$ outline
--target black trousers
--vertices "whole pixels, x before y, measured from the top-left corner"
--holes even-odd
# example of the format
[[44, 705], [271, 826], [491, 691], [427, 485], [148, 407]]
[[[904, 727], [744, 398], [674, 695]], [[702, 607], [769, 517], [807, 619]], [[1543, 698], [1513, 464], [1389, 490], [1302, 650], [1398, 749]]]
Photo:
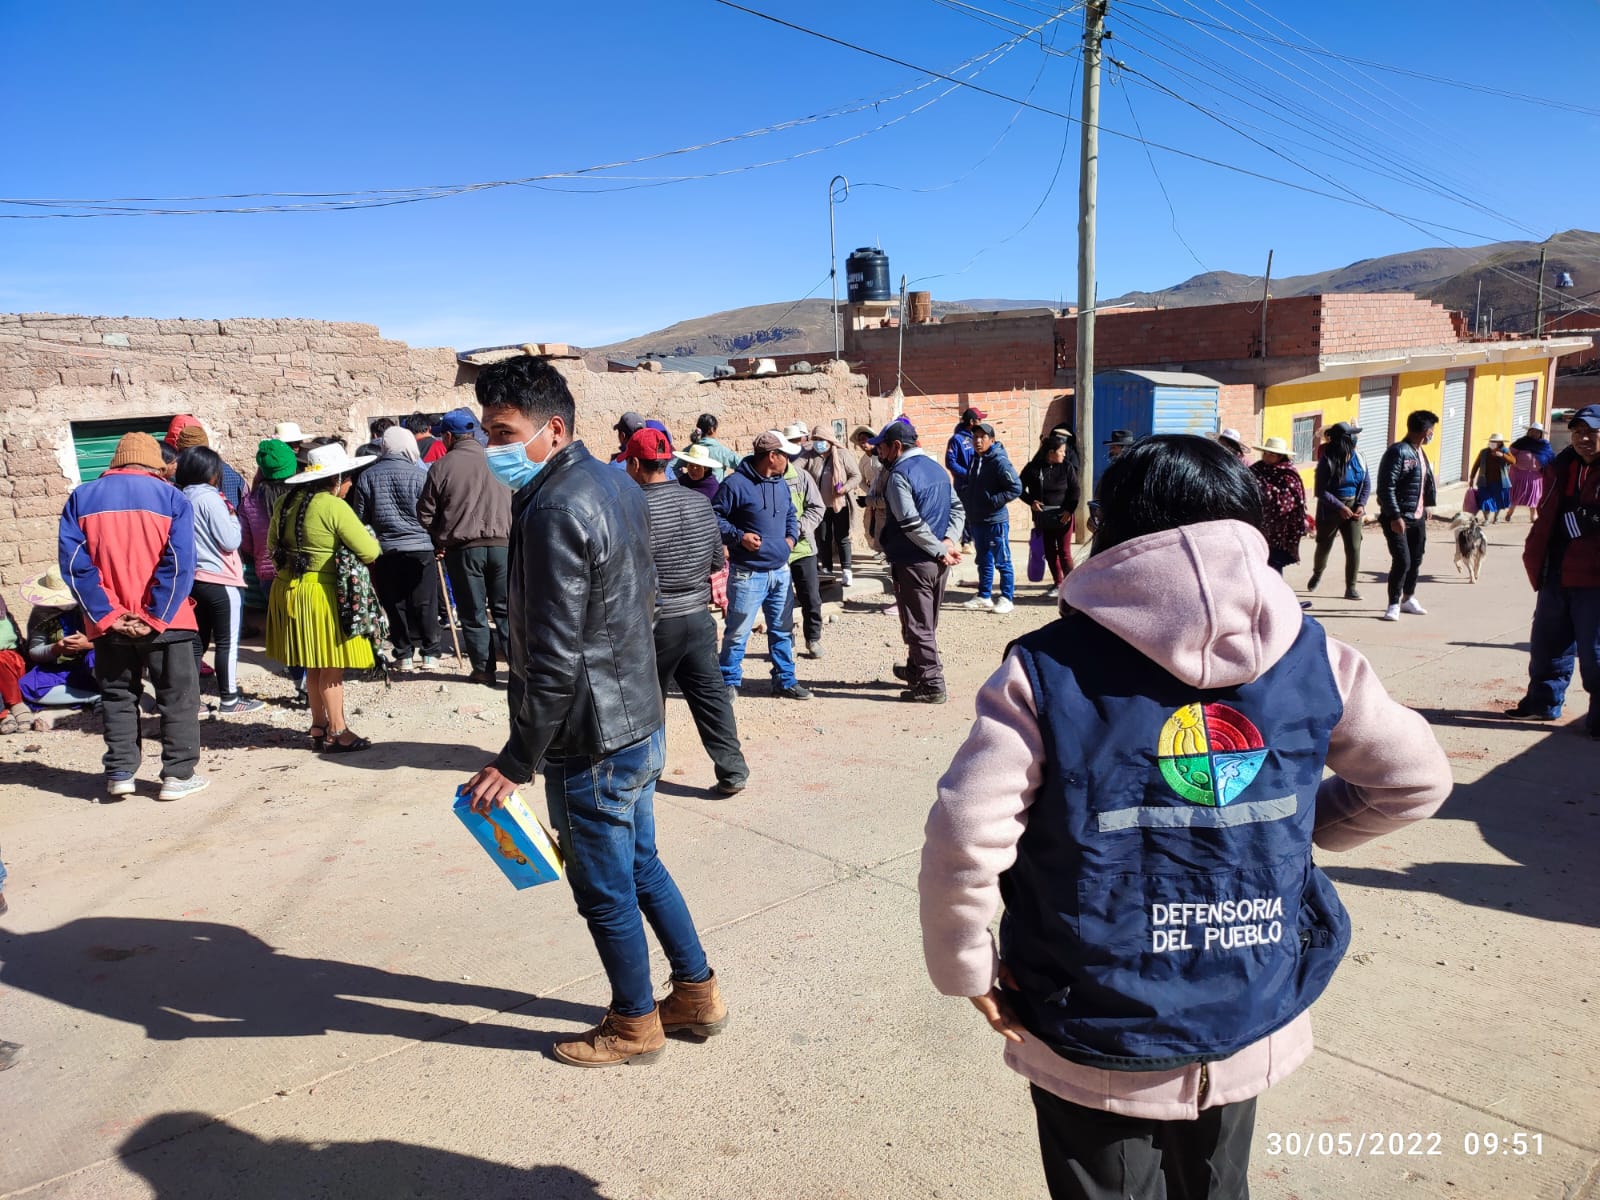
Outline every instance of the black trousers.
[[748, 781], [748, 768], [739, 742], [734, 711], [719, 667], [716, 624], [707, 611], [661, 619], [655, 624], [654, 637], [660, 687], [664, 702], [669, 682], [675, 682], [682, 693], [703, 744], [714, 766], [718, 782], [742, 786]]
[[1249, 1158], [1257, 1105], [1255, 1099], [1201, 1110], [1196, 1120], [1165, 1121], [1134, 1118], [1079, 1106], [1032, 1085], [1044, 1169], [1051, 1200], [1247, 1200]]
[[441, 646], [439, 616], [440, 588], [434, 553], [430, 550], [386, 551], [372, 564], [371, 574], [375, 590], [390, 622], [391, 639], [396, 655], [403, 659], [417, 652], [427, 656], [439, 655]]
[[1426, 546], [1426, 519], [1406, 518], [1404, 533], [1395, 533], [1388, 522], [1384, 522], [1384, 534], [1392, 558], [1388, 579], [1388, 604], [1394, 605], [1415, 593], [1420, 569]]
[[817, 560], [823, 570], [831, 572], [836, 562], [842, 570], [852, 570], [852, 555], [851, 534], [852, 514], [849, 504], [836, 511], [826, 510], [818, 529]]
[[911, 687], [943, 692], [946, 686], [937, 644], [937, 630], [949, 569], [943, 562], [929, 560], [913, 564], [892, 564], [891, 579], [908, 656], [908, 669]]
[[160, 720], [162, 748], [162, 778], [189, 779], [197, 768], [200, 746], [199, 711], [200, 697], [197, 657], [194, 650], [195, 633], [170, 632], [135, 640], [111, 633], [96, 640], [94, 672], [101, 689], [106, 750], [102, 761], [107, 774], [136, 775], [141, 761], [139, 700], [146, 678], [153, 688]]
[[207, 649], [215, 643], [215, 675], [221, 700], [230, 703], [239, 699], [237, 677], [242, 595], [242, 589], [212, 582], [196, 580], [190, 591], [195, 607], [198, 638], [193, 641], [197, 670]]
[[793, 561], [790, 565], [796, 604], [801, 613], [804, 640], [808, 644], [819, 643], [822, 636], [822, 607], [817, 558], [814, 554]]
[[508, 581], [508, 548], [504, 546], [473, 546], [452, 549], [447, 552], [445, 561], [455, 601], [461, 636], [473, 671], [493, 673], [506, 655], [505, 632], [507, 625]]

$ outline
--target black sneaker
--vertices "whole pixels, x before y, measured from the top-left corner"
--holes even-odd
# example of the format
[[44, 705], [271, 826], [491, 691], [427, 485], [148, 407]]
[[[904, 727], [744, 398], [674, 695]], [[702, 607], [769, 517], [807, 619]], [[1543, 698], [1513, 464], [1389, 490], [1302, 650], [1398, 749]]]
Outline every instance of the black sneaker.
[[903, 681], [910, 682], [912, 677], [909, 665], [895, 663], [892, 668], [892, 673], [894, 677]]
[[1315, 591], [1321, 582], [1321, 573], [1313, 574], [1308, 581], [1306, 587], [1306, 591]]
[[1362, 598], [1361, 594], [1355, 588], [1349, 588], [1344, 594], [1344, 599], [1352, 601], [1360, 601]]
[[945, 691], [928, 687], [916, 687], [902, 691], [899, 695], [900, 701], [928, 704], [943, 704], [947, 702], [947, 695]]
[[772, 697], [794, 700], [809, 700], [813, 698], [813, 693], [802, 685], [796, 683], [788, 686], [773, 684]]
[[1544, 712], [1528, 708], [1521, 703], [1510, 709], [1504, 710], [1504, 716], [1511, 719], [1547, 722], [1557, 720], [1560, 714]]
[[721, 781], [715, 785], [715, 793], [722, 797], [731, 797], [743, 791], [747, 785], [744, 781]]

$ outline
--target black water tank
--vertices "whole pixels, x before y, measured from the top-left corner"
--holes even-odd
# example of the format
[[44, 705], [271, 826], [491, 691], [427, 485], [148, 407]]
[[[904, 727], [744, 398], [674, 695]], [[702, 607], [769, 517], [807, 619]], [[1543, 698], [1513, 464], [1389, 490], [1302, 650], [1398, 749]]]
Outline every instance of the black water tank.
[[868, 301], [887, 301], [892, 299], [888, 257], [879, 249], [869, 247], [856, 249], [847, 259], [847, 300], [853, 304]]

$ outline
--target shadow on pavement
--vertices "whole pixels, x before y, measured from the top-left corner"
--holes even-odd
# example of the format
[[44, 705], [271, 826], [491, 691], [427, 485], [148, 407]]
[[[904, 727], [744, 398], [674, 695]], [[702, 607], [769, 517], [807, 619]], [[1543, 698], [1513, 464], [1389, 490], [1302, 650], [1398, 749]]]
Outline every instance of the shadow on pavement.
[[[1593, 871], [1593, 859], [1600, 842], [1600, 779], [1594, 771], [1594, 744], [1560, 729], [1472, 783], [1460, 783], [1429, 825], [1444, 821], [1465, 821], [1476, 825], [1485, 842], [1511, 862], [1426, 862], [1398, 870], [1323, 864], [1326, 874], [1337, 882], [1377, 888], [1430, 892], [1468, 905], [1581, 926], [1600, 926], [1600, 877]], [[1499, 728], [1501, 721], [1477, 722], [1468, 714], [1421, 710], [1430, 722]], [[1503, 722], [1526, 728], [1526, 722]]]
[[[458, 981], [441, 981], [357, 964], [283, 954], [246, 930], [214, 922], [93, 916], [35, 933], [0, 933], [0, 986], [26, 991], [64, 1005], [143, 1027], [148, 1038], [162, 1042], [198, 1038], [317, 1036], [334, 1031], [434, 1040], [463, 1028], [461, 1017], [400, 1007], [434, 1005], [465, 1006], [592, 1024], [601, 1014], [592, 1006]], [[488, 1048], [527, 1049], [543, 1045], [544, 1034], [480, 1022], [468, 1027], [467, 1043]]]
[[198, 1112], [169, 1112], [150, 1118], [118, 1147], [123, 1166], [148, 1182], [156, 1200], [277, 1200], [281, 1198], [338, 1197], [342, 1200], [398, 1200], [427, 1197], [468, 1197], [483, 1200], [605, 1200], [596, 1180], [570, 1168], [553, 1164], [521, 1168], [440, 1149], [387, 1140], [364, 1142], [301, 1141], [288, 1138], [267, 1140]]

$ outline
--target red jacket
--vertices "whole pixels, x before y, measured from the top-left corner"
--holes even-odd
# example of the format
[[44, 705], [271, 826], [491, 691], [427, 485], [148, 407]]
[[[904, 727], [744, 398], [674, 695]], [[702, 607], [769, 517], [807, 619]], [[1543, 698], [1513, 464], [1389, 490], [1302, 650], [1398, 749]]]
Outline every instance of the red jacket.
[[133, 468], [112, 469], [72, 490], [60, 519], [59, 564], [63, 575], [85, 615], [85, 632], [92, 640], [104, 635], [122, 616], [137, 615], [158, 633], [198, 628], [190, 597], [196, 566], [193, 509], [185, 494], [161, 478]]
[[[1580, 508], [1590, 510], [1600, 523], [1600, 460], [1586, 466], [1573, 449], [1567, 448], [1544, 469], [1544, 493], [1536, 519], [1524, 547], [1523, 562], [1531, 583], [1536, 590], [1544, 580], [1546, 559], [1559, 526], [1564, 528], [1566, 514]], [[1581, 536], [1567, 541], [1561, 557], [1560, 578], [1547, 581], [1561, 587], [1600, 587], [1600, 527], [1589, 529], [1580, 521]]]

